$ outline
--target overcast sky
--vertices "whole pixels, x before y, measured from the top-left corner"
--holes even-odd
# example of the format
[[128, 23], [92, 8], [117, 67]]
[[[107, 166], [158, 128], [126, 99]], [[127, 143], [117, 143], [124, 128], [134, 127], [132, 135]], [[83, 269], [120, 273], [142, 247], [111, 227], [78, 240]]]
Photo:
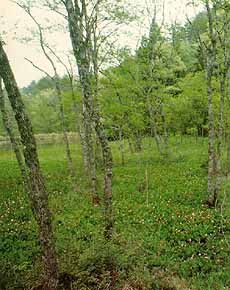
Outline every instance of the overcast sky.
[[[26, 57], [32, 60], [42, 67], [49, 71], [50, 71], [50, 67], [40, 52], [36, 44], [23, 44], [15, 39], [15, 31], [17, 31], [17, 37], [25, 37], [28, 33], [24, 27], [32, 27], [33, 24], [26, 14], [16, 5], [9, 0], [0, 0], [0, 18], [1, 32], [5, 31], [4, 39], [7, 44], [6, 49], [18, 83], [20, 87], [26, 86], [33, 80], [37, 80], [44, 76], [44, 75], [31, 66], [24, 58]], [[189, 0], [165, 0], [165, 17], [166, 23], [181, 22], [185, 22], [186, 16], [187, 14], [190, 18], [195, 15], [200, 8], [195, 9], [186, 5]], [[122, 36], [120, 42], [126, 44], [128, 43], [133, 49], [137, 45], [137, 41], [141, 34], [143, 34], [148, 25], [148, 18], [147, 14], [143, 16], [142, 27], [133, 27], [128, 35], [129, 36]], [[53, 35], [53, 40], [59, 39], [59, 43], [56, 42], [62, 51], [62, 47], [66, 49], [70, 48], [70, 43], [67, 36]], [[141, 6], [145, 5], [145, 2], [151, 3], [152, 0], [131, 0], [133, 4], [135, 4], [138, 10]], [[38, 12], [44, 20], [44, 14], [46, 18], [55, 17], [43, 12]], [[158, 21], [161, 21], [162, 13], [159, 11]], [[159, 0], [159, 7], [162, 6], [163, 0]]]

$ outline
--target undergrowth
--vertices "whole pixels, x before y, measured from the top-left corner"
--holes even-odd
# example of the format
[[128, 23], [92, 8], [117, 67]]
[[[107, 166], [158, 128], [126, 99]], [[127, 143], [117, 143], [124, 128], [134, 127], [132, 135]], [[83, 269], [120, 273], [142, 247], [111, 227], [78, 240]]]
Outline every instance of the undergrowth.
[[[118, 144], [113, 143], [114, 167], [113, 201], [116, 220], [113, 240], [106, 243], [103, 238], [103, 210], [92, 206], [88, 193], [87, 184], [83, 173], [80, 147], [72, 145], [78, 181], [81, 190], [78, 194], [72, 192], [71, 181], [68, 177], [64, 146], [60, 145], [39, 146], [40, 158], [45, 177], [54, 219], [53, 223], [61, 273], [60, 289], [68, 289], [85, 290], [89, 289], [156, 290], [187, 290], [219, 290], [230, 289], [230, 255], [229, 198], [230, 182], [226, 176], [219, 208], [209, 209], [205, 204], [207, 197], [207, 169], [205, 165], [207, 158], [207, 141], [185, 138], [182, 144], [175, 139], [171, 140], [171, 156], [159, 156], [153, 143], [147, 140], [141, 153], [130, 153], [127, 145], [125, 149], [125, 166], [121, 164]], [[28, 198], [24, 192], [17, 164], [11, 151], [1, 149], [0, 154], [0, 165], [2, 169], [0, 175], [0, 289], [31, 289], [33, 285], [38, 285], [42, 270], [39, 247], [36, 236], [36, 226], [28, 204]], [[100, 193], [103, 199], [103, 186], [99, 185]], [[102, 174], [99, 169], [99, 179], [102, 183]]]

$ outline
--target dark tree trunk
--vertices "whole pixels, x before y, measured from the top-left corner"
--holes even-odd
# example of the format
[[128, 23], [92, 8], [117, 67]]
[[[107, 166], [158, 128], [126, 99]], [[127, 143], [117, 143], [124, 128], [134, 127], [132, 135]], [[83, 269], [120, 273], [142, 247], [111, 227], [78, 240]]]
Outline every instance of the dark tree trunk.
[[25, 110], [21, 95], [12, 71], [6, 54], [3, 48], [2, 42], [0, 42], [0, 75], [4, 82], [12, 108], [14, 112], [21, 138], [21, 141], [24, 149], [23, 152], [26, 165], [28, 169], [28, 174], [30, 181], [30, 189], [29, 196], [33, 213], [37, 222], [39, 231], [39, 237], [44, 265], [44, 289], [49, 290], [56, 290], [58, 285], [58, 265], [54, 242], [51, 213], [48, 204], [48, 195], [45, 188], [44, 180], [42, 175], [38, 158], [37, 149], [32, 127], [30, 120]]

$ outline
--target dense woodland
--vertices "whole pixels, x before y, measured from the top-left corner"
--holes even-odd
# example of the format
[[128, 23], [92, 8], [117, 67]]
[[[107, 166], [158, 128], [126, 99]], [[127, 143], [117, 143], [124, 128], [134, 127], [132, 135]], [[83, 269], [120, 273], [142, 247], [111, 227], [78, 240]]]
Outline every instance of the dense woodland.
[[[0, 166], [0, 289], [84, 290], [88, 289], [115, 290], [219, 290], [230, 289], [230, 180], [230, 4], [228, 0], [198, 0], [186, 5], [200, 8], [194, 16], [187, 15], [185, 22], [167, 22], [167, 12], [165, 6], [156, 1], [147, 1], [141, 9], [135, 1], [85, 0], [17, 0], [12, 2], [28, 16], [28, 30], [26, 36], [17, 29], [17, 40], [30, 46], [35, 44], [49, 66], [49, 70], [36, 63], [36, 59], [25, 58], [33, 68], [44, 75], [23, 88], [19, 87], [6, 48], [7, 31], [0, 31]], [[140, 36], [134, 49], [128, 45], [121, 45], [118, 40], [127, 37], [129, 26], [141, 26], [144, 17], [148, 19], [145, 31]], [[68, 37], [72, 50], [56, 46], [51, 36], [57, 32]], [[55, 23], [42, 19], [41, 12], [56, 16]]]

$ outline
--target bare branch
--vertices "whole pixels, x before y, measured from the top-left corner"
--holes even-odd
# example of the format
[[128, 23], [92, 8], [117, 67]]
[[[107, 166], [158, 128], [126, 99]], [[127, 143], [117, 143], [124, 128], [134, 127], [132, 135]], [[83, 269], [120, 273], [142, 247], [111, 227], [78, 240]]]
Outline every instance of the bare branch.
[[53, 80], [54, 80], [54, 77], [53, 77], [46, 71], [35, 64], [34, 62], [27, 58], [23, 58], [27, 61], [35, 68], [46, 75], [48, 77]]

